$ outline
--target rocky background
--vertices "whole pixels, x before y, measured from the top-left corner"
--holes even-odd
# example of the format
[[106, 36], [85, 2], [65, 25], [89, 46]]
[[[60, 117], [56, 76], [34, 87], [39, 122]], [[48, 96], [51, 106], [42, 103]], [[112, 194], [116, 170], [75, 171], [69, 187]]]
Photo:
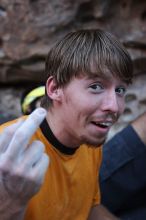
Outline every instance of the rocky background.
[[100, 28], [105, 29], [116, 35], [129, 51], [133, 60], [135, 77], [133, 85], [131, 85], [126, 96], [126, 107], [123, 115], [113, 129], [113, 133], [120, 129], [140, 114], [146, 110], [146, 24], [146, 0], [81, 0], [0, 0], [0, 85], [0, 122], [13, 118], [21, 115], [20, 98], [23, 92], [28, 86], [37, 84], [44, 81], [44, 63], [46, 55], [49, 49], [57, 40], [70, 31], [86, 28]]

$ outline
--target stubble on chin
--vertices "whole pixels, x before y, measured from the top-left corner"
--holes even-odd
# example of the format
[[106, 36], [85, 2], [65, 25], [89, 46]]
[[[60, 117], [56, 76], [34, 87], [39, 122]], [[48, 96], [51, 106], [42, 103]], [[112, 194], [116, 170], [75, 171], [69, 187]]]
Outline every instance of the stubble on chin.
[[92, 140], [86, 139], [84, 143], [91, 146], [96, 148], [101, 146], [102, 145], [106, 142], [107, 136], [105, 136], [105, 137], [100, 139], [99, 141], [99, 138], [97, 142], [97, 140]]

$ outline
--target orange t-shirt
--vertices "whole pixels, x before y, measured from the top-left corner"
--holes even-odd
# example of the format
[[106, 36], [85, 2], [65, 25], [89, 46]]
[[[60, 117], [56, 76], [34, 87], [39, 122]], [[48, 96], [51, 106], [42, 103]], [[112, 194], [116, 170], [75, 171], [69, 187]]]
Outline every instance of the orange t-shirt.
[[[24, 220], [83, 220], [87, 219], [91, 208], [93, 206], [100, 203], [100, 192], [98, 182], [98, 177], [101, 160], [101, 147], [96, 148], [91, 146], [81, 145], [73, 154], [69, 155], [62, 153], [51, 144], [43, 133], [40, 127], [33, 136], [32, 140], [39, 140], [43, 142], [46, 148], [46, 152], [49, 156], [50, 160], [50, 164], [46, 174], [44, 182], [39, 192], [29, 201]], [[9, 125], [14, 122], [10, 122], [6, 124]], [[0, 131], [2, 130], [3, 126], [1, 126]]]

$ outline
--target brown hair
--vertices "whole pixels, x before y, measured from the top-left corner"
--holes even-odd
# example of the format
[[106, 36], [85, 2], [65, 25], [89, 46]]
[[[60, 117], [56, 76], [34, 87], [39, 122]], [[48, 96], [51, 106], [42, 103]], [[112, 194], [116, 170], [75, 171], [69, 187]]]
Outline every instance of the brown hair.
[[[84, 74], [90, 77], [95, 76], [99, 76], [102, 74], [103, 78], [107, 76], [107, 72], [103, 69], [108, 69], [114, 76], [120, 79], [128, 84], [132, 82], [133, 70], [132, 61], [129, 54], [121, 43], [111, 34], [103, 30], [96, 29], [94, 30], [81, 30], [67, 34], [66, 36], [51, 49], [47, 56], [45, 69], [46, 77], [53, 76], [56, 81], [58, 87], [64, 86], [68, 84], [72, 78], [82, 74]], [[49, 98], [46, 94], [46, 97], [43, 102], [46, 108], [50, 103]]]

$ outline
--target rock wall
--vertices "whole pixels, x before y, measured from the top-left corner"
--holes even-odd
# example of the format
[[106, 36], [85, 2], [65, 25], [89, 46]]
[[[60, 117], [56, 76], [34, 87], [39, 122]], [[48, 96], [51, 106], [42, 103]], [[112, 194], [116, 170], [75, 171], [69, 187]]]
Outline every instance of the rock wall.
[[47, 52], [54, 43], [64, 35], [70, 31], [86, 28], [100, 28], [105, 29], [117, 36], [129, 51], [133, 60], [135, 77], [133, 85], [129, 89], [126, 99], [126, 108], [124, 114], [120, 119], [115, 130], [119, 129], [124, 126], [142, 112], [146, 110], [146, 87], [145, 89], [146, 76], [146, 1], [142, 0], [85, 0], [15, 0], [0, 0], [0, 87], [0, 119], [11, 118], [19, 116], [21, 114], [20, 103], [20, 98], [23, 91], [31, 84], [36, 84], [44, 81], [44, 63]]

